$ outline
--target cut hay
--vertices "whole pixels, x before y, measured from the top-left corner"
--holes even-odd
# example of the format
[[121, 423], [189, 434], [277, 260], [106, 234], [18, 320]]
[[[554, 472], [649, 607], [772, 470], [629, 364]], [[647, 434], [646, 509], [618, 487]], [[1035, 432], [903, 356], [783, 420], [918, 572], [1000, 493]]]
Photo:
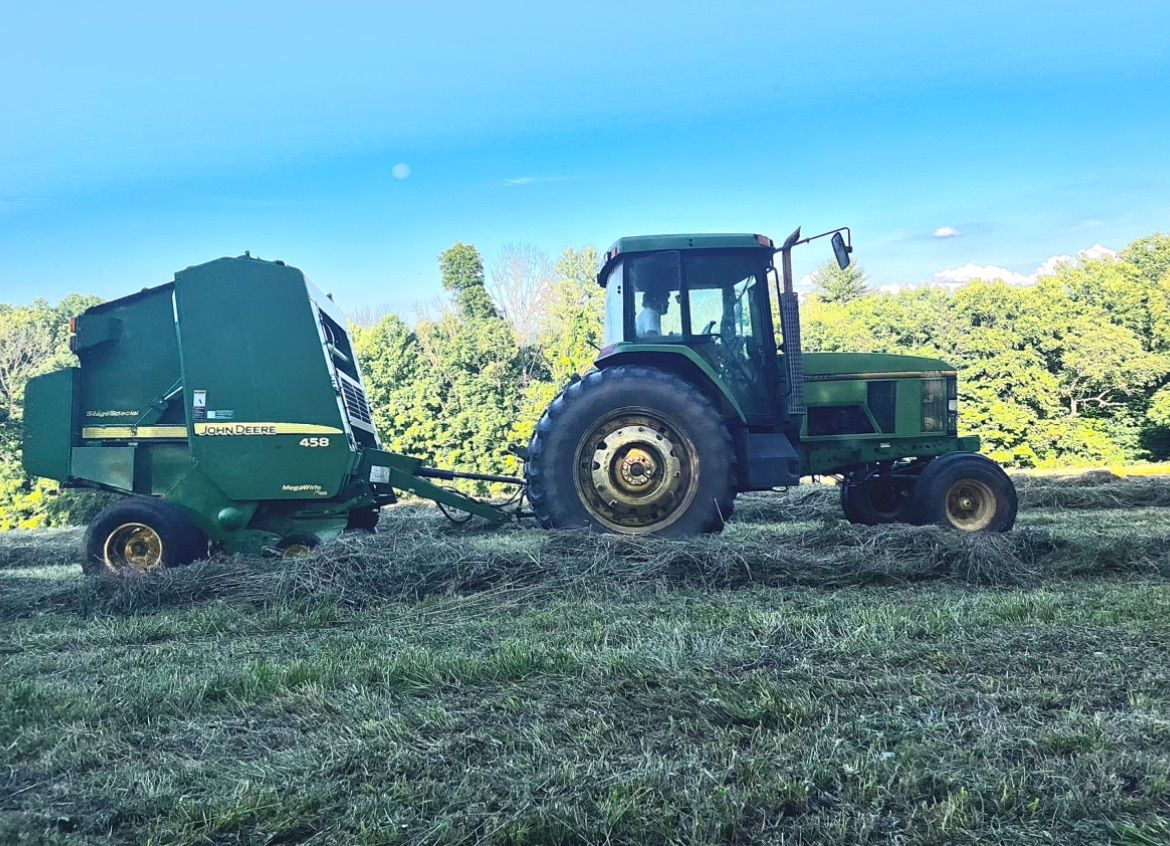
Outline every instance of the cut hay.
[[80, 563], [80, 546], [83, 529], [78, 528], [46, 529], [0, 533], [0, 569], [31, 568], [76, 563]]
[[1020, 474], [1013, 477], [1019, 496], [1021, 508], [1038, 509], [1103, 509], [1165, 507], [1170, 506], [1170, 476], [1148, 476], [1120, 477], [1106, 471], [1097, 471], [1073, 476], [1032, 476]]
[[287, 561], [238, 557], [217, 559], [136, 579], [83, 579], [41, 594], [32, 602], [3, 603], [11, 614], [42, 610], [121, 615], [183, 607], [216, 601], [250, 607], [327, 603], [348, 607], [497, 590], [611, 592], [653, 586], [735, 589], [756, 585], [836, 587], [873, 584], [902, 584], [931, 579], [947, 579], [975, 585], [1031, 584], [1041, 577], [1066, 577], [1100, 571], [1170, 575], [1170, 525], [1162, 535], [1135, 539], [1116, 534], [1076, 536], [1060, 529], [1026, 527], [1005, 535], [965, 535], [932, 527], [858, 527], [843, 523], [792, 529], [759, 527], [747, 532], [680, 541], [533, 531], [485, 533], [444, 532], [427, 523], [409, 519], [378, 535], [345, 537], [309, 557]]
[[[841, 519], [836, 487], [812, 485], [784, 492], [741, 495], [734, 518], [723, 534], [682, 541], [550, 532], [512, 526], [495, 532], [450, 527], [433, 508], [411, 505], [387, 510], [379, 535], [344, 537], [305, 559], [287, 560], [229, 557], [129, 580], [93, 579], [48, 580], [20, 575], [37, 567], [77, 563], [81, 530], [12, 533], [0, 540], [0, 569], [7, 570], [0, 596], [0, 615], [10, 617], [46, 610], [119, 615], [217, 602], [253, 607], [309, 602], [358, 607], [378, 602], [407, 601], [496, 590], [603, 592], [658, 585], [731, 590], [754, 585], [833, 587], [946, 579], [977, 585], [1030, 584], [1043, 577], [1057, 578], [1105, 572], [1170, 575], [1170, 511], [1164, 524], [1157, 509], [1137, 510], [1135, 506], [1170, 505], [1170, 477], [1121, 478], [1108, 474], [1086, 474], [1075, 478], [1015, 476], [1023, 510], [1034, 514], [1014, 531], [1003, 536], [971, 536], [931, 527], [850, 525]], [[1128, 508], [1135, 521], [1146, 521], [1141, 532], [1130, 531], [1123, 515], [1098, 519], [1060, 516], [1063, 509]]]

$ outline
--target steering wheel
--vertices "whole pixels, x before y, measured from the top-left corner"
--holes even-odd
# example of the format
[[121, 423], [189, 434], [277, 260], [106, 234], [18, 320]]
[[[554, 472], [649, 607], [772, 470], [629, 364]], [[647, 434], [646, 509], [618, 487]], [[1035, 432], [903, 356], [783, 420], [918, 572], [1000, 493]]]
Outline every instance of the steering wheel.
[[701, 334], [706, 336], [707, 335], [714, 336], [711, 330], [713, 329], [716, 324], [716, 320], [711, 320], [706, 326]]

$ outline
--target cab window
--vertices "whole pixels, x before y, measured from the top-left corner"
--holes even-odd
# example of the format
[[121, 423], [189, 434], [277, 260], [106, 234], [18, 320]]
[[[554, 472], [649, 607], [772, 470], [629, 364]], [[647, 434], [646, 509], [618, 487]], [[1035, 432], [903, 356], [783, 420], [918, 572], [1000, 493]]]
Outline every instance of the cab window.
[[638, 340], [647, 342], [680, 341], [683, 336], [683, 320], [681, 292], [681, 259], [678, 251], [661, 252], [630, 256], [625, 260], [627, 284], [631, 287], [634, 300], [635, 336]]

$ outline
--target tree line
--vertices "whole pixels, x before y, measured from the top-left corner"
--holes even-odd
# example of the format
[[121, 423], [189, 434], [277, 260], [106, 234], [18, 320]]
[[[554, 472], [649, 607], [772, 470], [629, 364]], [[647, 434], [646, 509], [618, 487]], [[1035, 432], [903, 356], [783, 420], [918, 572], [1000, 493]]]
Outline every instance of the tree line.
[[[814, 275], [815, 291], [806, 298], [802, 313], [805, 350], [893, 352], [941, 357], [960, 369], [961, 429], [982, 435], [985, 453], [1015, 467], [1098, 465], [1170, 458], [1170, 235], [1155, 234], [1132, 243], [1116, 257], [1067, 263], [1028, 287], [993, 280], [971, 282], [955, 290], [926, 286], [888, 293], [870, 291], [860, 266], [841, 272], [830, 261]], [[396, 313], [356, 312], [351, 328], [376, 422], [387, 449], [419, 456], [435, 466], [515, 474], [520, 468], [508, 445], [527, 443], [542, 411], [568, 381], [588, 370], [601, 343], [605, 293], [594, 280], [600, 258], [595, 248], [567, 248], [555, 261], [528, 245], [506, 245], [488, 268], [476, 247], [458, 242], [438, 258], [445, 300], [438, 310], [409, 323]], [[71, 295], [57, 304], [0, 305], [0, 530], [77, 522], [93, 510], [93, 498], [57, 491], [53, 482], [25, 478], [19, 460], [24, 385], [31, 376], [69, 364], [67, 319], [97, 302], [97, 298]]]

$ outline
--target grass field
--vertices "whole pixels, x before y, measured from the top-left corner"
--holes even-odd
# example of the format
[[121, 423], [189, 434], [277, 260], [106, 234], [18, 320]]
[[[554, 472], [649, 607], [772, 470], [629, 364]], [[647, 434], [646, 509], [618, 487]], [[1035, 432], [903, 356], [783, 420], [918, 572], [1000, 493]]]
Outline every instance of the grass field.
[[82, 579], [76, 560], [77, 531], [0, 536], [0, 842], [200, 844], [627, 843], [953, 843], [1170, 844], [1170, 478], [1023, 478], [1020, 528], [1009, 536], [971, 538], [924, 528], [859, 529], [840, 522], [833, 491], [819, 488], [743, 497], [725, 534], [689, 544], [554, 535], [529, 528], [486, 532], [451, 528], [428, 509], [407, 506], [388, 512], [376, 539], [342, 541], [313, 558], [284, 563], [230, 558], [127, 582]]

